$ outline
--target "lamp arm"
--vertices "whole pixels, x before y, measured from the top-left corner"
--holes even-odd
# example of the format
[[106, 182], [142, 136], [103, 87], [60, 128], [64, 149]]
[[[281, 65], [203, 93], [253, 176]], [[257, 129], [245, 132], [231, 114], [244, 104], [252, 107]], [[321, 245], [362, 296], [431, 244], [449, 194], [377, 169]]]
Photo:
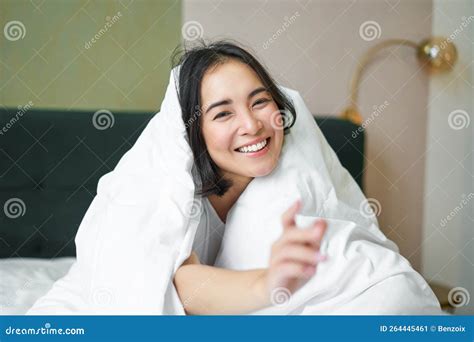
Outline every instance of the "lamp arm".
[[363, 121], [358, 109], [358, 99], [360, 83], [364, 70], [373, 57], [381, 50], [394, 45], [401, 45], [411, 47], [415, 49], [417, 53], [417, 57], [422, 66], [426, 66], [427, 70], [434, 73], [440, 72], [451, 71], [457, 59], [457, 50], [455, 45], [447, 38], [441, 37], [430, 37], [422, 41], [418, 44], [412, 41], [403, 39], [391, 39], [380, 42], [372, 47], [359, 59], [358, 64], [350, 83], [350, 105], [341, 113], [341, 117], [361, 126]]
[[396, 45], [405, 45], [417, 49], [419, 45], [414, 42], [409, 40], [399, 39], [390, 39], [379, 43], [372, 47], [361, 57], [356, 70], [352, 77], [350, 89], [350, 98], [352, 109], [358, 111], [357, 102], [358, 97], [360, 80], [363, 72], [369, 62], [373, 57], [376, 54], [380, 51], [388, 47]]

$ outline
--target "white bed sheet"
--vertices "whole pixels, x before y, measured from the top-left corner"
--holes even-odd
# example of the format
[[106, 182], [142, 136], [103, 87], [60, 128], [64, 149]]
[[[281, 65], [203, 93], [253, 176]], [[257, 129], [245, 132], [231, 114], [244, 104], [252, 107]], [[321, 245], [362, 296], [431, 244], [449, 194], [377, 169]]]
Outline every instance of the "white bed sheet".
[[20, 315], [25, 314], [38, 298], [44, 295], [52, 286], [54, 282], [65, 275], [73, 263], [76, 258], [70, 257], [63, 257], [52, 259], [26, 258], [16, 258], [0, 259], [0, 315]]
[[[52, 286], [54, 282], [65, 275], [76, 259], [72, 257], [64, 257], [62, 258], [49, 259], [29, 258], [18, 258], [0, 259], [0, 315], [21, 315], [25, 314], [38, 298], [44, 295]], [[449, 315], [449, 313], [443, 311], [442, 315]]]

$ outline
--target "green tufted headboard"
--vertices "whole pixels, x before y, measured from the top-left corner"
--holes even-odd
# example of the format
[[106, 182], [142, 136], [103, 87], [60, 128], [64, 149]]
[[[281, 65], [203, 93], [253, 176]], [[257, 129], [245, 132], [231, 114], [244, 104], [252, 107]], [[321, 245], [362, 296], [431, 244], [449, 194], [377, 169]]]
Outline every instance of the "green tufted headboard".
[[[152, 113], [113, 113], [114, 122], [112, 127], [102, 130], [96, 128], [93, 123], [93, 111], [87, 112], [31, 109], [22, 115], [18, 115], [18, 109], [0, 109], [0, 258], [13, 257], [30, 257], [49, 258], [75, 255], [74, 238], [79, 225], [96, 192], [96, 188], [99, 178], [104, 174], [112, 171], [124, 153], [130, 149], [153, 115]], [[364, 162], [364, 132], [354, 134], [359, 127], [347, 121], [329, 117], [318, 117], [316, 121], [341, 161], [362, 188], [362, 181]]]

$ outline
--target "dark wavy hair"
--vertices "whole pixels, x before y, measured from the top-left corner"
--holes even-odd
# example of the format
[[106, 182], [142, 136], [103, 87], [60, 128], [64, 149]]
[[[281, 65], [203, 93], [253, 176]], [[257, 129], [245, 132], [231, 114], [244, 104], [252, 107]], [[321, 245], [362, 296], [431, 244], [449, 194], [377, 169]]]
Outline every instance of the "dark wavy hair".
[[254, 70], [271, 95], [279, 109], [283, 120], [284, 134], [288, 133], [296, 120], [296, 113], [293, 103], [277, 86], [273, 79], [259, 61], [247, 51], [234, 42], [228, 41], [216, 41], [208, 44], [202, 41], [191, 48], [179, 45], [173, 54], [172, 63], [174, 67], [180, 66], [180, 70], [177, 91], [182, 111], [182, 118], [185, 124], [187, 135], [194, 159], [193, 177], [198, 195], [207, 196], [214, 194], [223, 196], [232, 185], [232, 181], [223, 177], [221, 171], [212, 159], [209, 153], [202, 133], [201, 116], [202, 111], [201, 96], [201, 82], [206, 72], [212, 67], [223, 64], [231, 59], [244, 63]]

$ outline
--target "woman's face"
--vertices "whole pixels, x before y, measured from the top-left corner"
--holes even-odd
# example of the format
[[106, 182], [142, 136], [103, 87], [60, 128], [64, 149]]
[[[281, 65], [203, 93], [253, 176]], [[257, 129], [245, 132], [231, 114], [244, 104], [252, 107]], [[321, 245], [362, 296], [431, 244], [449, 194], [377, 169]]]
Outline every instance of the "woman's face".
[[245, 64], [235, 60], [230, 60], [207, 71], [202, 80], [201, 89], [202, 117], [202, 126], [203, 134], [210, 156], [226, 177], [234, 181], [250, 181], [250, 178], [268, 175], [277, 165], [283, 142], [283, 128], [280, 121], [280, 113], [277, 105], [264, 87], [261, 81], [253, 69]]

